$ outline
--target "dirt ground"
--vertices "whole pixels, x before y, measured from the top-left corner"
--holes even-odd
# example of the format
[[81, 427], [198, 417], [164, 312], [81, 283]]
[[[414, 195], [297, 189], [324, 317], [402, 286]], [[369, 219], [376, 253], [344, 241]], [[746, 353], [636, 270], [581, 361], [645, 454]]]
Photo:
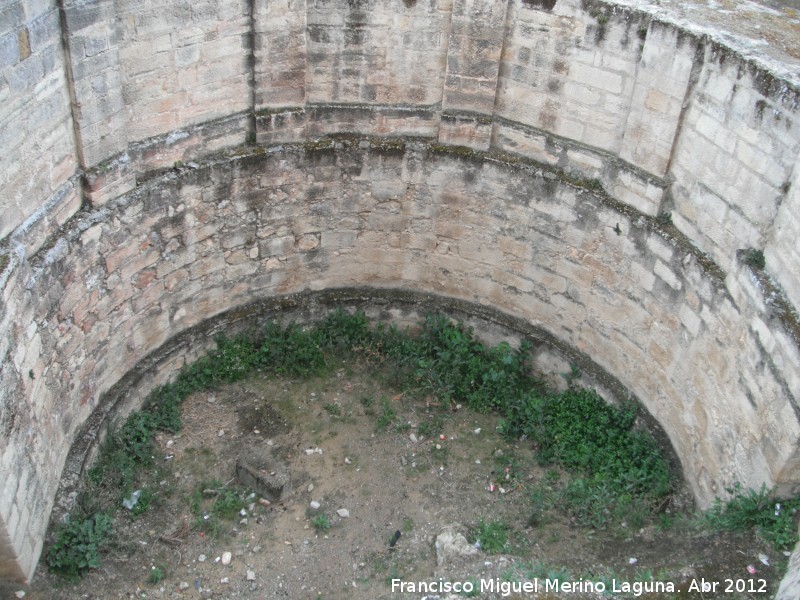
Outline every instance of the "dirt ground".
[[[475, 586], [471, 597], [500, 598], [500, 582], [527, 582], [538, 587], [538, 593], [511, 594], [504, 597], [545, 598], [635, 597], [635, 587], [629, 595], [611, 593], [614, 578], [618, 589], [641, 579], [674, 584], [675, 593], [641, 593], [643, 598], [770, 598], [777, 587], [778, 571], [786, 559], [750, 535], [726, 535], [700, 530], [687, 518], [676, 518], [634, 529], [626, 525], [603, 531], [577, 527], [556, 509], [539, 515], [531, 492], [559, 474], [539, 467], [526, 443], [509, 444], [496, 433], [497, 418], [452, 407], [442, 411], [427, 400], [400, 395], [370, 367], [341, 365], [325, 377], [301, 381], [259, 377], [189, 397], [183, 406], [183, 428], [179, 435], [158, 437], [158, 465], [142, 484], [154, 490], [148, 508], [136, 517], [122, 507], [115, 516], [115, 539], [100, 568], [72, 585], [47, 572], [43, 562], [25, 597], [30, 599], [203, 598], [323, 599], [446, 598], [446, 593], [400, 592], [390, 581], [429, 582], [441, 579]], [[481, 521], [507, 524], [511, 531], [508, 551], [502, 554], [475, 553], [437, 566], [436, 535], [446, 525], [459, 524], [466, 534]], [[282, 499], [267, 500], [246, 490], [236, 479], [237, 458], [256, 453], [270, 462], [262, 473], [288, 472], [291, 480]], [[245, 508], [232, 518], [216, 517], [211, 507], [223, 490], [232, 490], [244, 498]], [[578, 584], [578, 591], [545, 589], [546, 579], [560, 573], [562, 582]], [[606, 594], [579, 585], [598, 581], [606, 583]], [[742, 589], [741, 593], [724, 594], [727, 577]], [[701, 583], [719, 582], [715, 593]]]

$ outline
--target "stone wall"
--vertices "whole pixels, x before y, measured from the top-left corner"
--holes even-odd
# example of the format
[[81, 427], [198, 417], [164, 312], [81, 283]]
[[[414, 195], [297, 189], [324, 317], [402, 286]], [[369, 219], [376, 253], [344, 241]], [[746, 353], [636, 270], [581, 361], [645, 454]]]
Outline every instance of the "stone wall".
[[[563, 351], [590, 360], [641, 401], [669, 437], [695, 496], [703, 506], [733, 480], [795, 492], [800, 484], [800, 345], [795, 307], [800, 303], [800, 167], [797, 82], [779, 78], [755, 58], [744, 58], [712, 37], [683, 30], [663, 14], [600, 2], [568, 0], [316, 0], [257, 3], [237, 0], [55, 2], [9, 2], [0, 11], [0, 116], [1, 162], [0, 461], [0, 576], [26, 579], [35, 567], [67, 453], [85, 423], [109, 410], [109, 391], [131, 371], [147, 364], [150, 381], [163, 380], [181, 366], [183, 353], [161, 352], [177, 336], [232, 309], [301, 292], [349, 287], [414, 291], [491, 307], [530, 326]], [[742, 265], [741, 248], [765, 249], [765, 272]]]

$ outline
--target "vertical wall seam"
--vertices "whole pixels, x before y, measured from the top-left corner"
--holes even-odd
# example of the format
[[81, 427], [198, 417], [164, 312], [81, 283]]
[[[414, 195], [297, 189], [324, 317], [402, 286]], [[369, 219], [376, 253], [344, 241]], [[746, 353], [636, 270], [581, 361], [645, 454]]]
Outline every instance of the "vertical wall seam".
[[445, 101], [445, 97], [449, 67], [449, 62], [451, 43], [452, 27], [453, 15], [455, 4], [458, 0], [453, 0], [450, 5], [450, 9], [443, 33], [446, 41], [443, 54], [441, 86], [439, 97], [439, 105], [438, 118], [436, 122], [436, 140], [440, 139], [442, 122], [442, 113], [446, 110]]
[[248, 0], [249, 21], [248, 42], [248, 59], [250, 103], [250, 113], [248, 123], [247, 140], [255, 142], [257, 133], [256, 118], [256, 58], [255, 53], [256, 33], [255, 0]]
[[670, 150], [670, 154], [665, 169], [664, 178], [667, 182], [667, 187], [660, 203], [659, 213], [668, 212], [672, 203], [671, 189], [675, 178], [672, 173], [672, 168], [682, 134], [687, 113], [691, 107], [693, 96], [700, 77], [700, 73], [705, 64], [705, 46], [702, 41], [697, 41], [694, 60], [691, 68], [679, 114], [677, 119]]
[[[77, 112], [78, 106], [72, 62], [72, 58], [66, 14], [65, 0], [56, 0], [59, 14], [59, 25], [62, 50], [64, 57], [64, 67], [67, 89], [70, 99], [70, 112], [74, 146], [81, 176], [87, 167], [82, 137], [79, 129]], [[88, 201], [88, 191], [85, 177], [80, 176], [80, 191], [82, 204], [86, 205]]]
[[512, 29], [518, 14], [516, 0], [507, 0], [506, 9], [504, 20], [503, 36], [498, 63], [494, 99], [492, 109], [492, 122], [491, 131], [489, 137], [489, 148], [495, 147], [497, 129], [498, 125], [496, 117], [498, 116], [498, 104], [502, 90], [503, 70], [503, 62], [508, 42], [511, 38]]

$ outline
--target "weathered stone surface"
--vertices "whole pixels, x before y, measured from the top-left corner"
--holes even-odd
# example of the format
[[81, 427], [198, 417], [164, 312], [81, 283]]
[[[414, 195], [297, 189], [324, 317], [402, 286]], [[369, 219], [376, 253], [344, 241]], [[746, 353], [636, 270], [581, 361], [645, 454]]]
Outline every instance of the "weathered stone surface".
[[276, 460], [272, 456], [271, 450], [251, 450], [237, 458], [236, 469], [236, 476], [242, 485], [273, 502], [277, 502], [286, 498], [291, 492], [291, 476], [287, 465]]
[[472, 555], [477, 554], [478, 550], [475, 546], [469, 543], [464, 533], [464, 527], [458, 524], [451, 524], [443, 528], [437, 533], [434, 544], [438, 567], [442, 567], [450, 565]]
[[[410, 3], [211, 0], [198, 6], [183, 0], [26, 2], [11, 0], [0, 11], [0, 289], [0, 475], [0, 576], [24, 579], [35, 567], [67, 451], [86, 422], [94, 432], [109, 409], [105, 395], [138, 364], [150, 370], [122, 404], [134, 407], [149, 389], [211, 344], [205, 335], [175, 347], [168, 342], [233, 309], [298, 293], [344, 287], [399, 288], [485, 306], [530, 325], [558, 346], [589, 357], [644, 403], [672, 441], [696, 497], [705, 504], [735, 478], [746, 484], [775, 483], [790, 492], [800, 486], [798, 333], [774, 317], [800, 304], [800, 144], [796, 64], [775, 65], [773, 48], [754, 45], [744, 53], [726, 47], [735, 38], [680, 24], [668, 14], [668, 2], [602, 5], [599, 12], [575, 0], [548, 2], [445, 0]], [[772, 292], [738, 260], [739, 248], [764, 248], [768, 273], [789, 301], [777, 310]], [[649, 218], [668, 212], [680, 236]], [[340, 139], [300, 144], [332, 133]], [[270, 147], [248, 149], [243, 143], [254, 140]]]

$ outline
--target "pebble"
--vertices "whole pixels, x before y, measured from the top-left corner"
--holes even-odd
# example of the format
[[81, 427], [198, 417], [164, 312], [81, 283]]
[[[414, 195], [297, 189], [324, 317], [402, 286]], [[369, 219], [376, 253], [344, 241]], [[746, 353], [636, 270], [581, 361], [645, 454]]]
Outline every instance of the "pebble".
[[16, 591], [15, 594], [16, 598], [20, 598], [20, 599], [25, 597], [26, 593], [24, 590], [18, 590], [20, 591]]
[[171, 440], [171, 439], [166, 442], [166, 446], [167, 448], [171, 448], [174, 444], [174, 440]]
[[313, 483], [309, 483], [307, 490], [309, 493], [313, 491], [314, 487], [314, 485]]
[[348, 509], [343, 508], [338, 510], [337, 511], [337, 515], [342, 518], [347, 518], [351, 515], [350, 514]]
[[345, 457], [344, 462], [349, 465], [350, 463], [351, 465], [351, 460], [347, 457]]
[[207, 558], [205, 554], [200, 554], [198, 557], [198, 561], [201, 562], [205, 562]]
[[263, 506], [269, 506], [272, 504], [271, 503], [268, 499], [264, 498], [259, 498], [258, 502]]
[[223, 437], [225, 433], [224, 429], [220, 429], [218, 433], [218, 437]]
[[321, 506], [321, 504], [317, 501], [312, 501], [309, 503], [309, 507], [313, 510], [318, 510]]
[[185, 590], [189, 588], [190, 586], [188, 582], [184, 581], [182, 581], [179, 585], [179, 587], [181, 590]]
[[255, 581], [256, 577], [255, 572], [251, 570], [247, 570], [246, 575], [246, 580], [249, 581]]
[[224, 584], [228, 584], [229, 582], [229, 578], [227, 577], [225, 577], [220, 580], [220, 583]]
[[413, 433], [412, 432], [409, 436], [410, 441], [413, 443], [417, 443], [418, 440], [416, 435]]
[[227, 566], [231, 563], [232, 557], [232, 553], [230, 552], [223, 552], [221, 560], [222, 564]]
[[477, 428], [472, 432], [477, 435], [481, 433], [481, 428]]

